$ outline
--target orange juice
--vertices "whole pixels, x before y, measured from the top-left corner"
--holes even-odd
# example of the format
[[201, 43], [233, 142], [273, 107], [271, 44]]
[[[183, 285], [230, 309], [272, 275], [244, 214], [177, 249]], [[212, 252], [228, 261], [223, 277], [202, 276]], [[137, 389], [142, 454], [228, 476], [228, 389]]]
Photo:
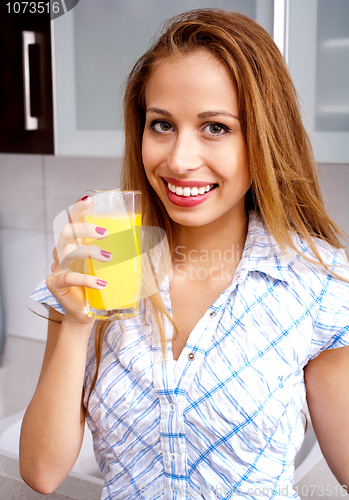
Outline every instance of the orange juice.
[[86, 214], [85, 221], [95, 224], [108, 230], [108, 236], [100, 240], [93, 240], [86, 237], [86, 244], [92, 244], [112, 254], [111, 260], [103, 263], [90, 258], [85, 260], [85, 274], [89, 274], [107, 282], [106, 288], [99, 290], [86, 288], [86, 296], [89, 307], [94, 310], [90, 315], [102, 319], [112, 318], [113, 314], [127, 317], [128, 312], [133, 309], [138, 310], [138, 303], [140, 295], [142, 266], [142, 259], [141, 214], [117, 217], [112, 214], [92, 215]]

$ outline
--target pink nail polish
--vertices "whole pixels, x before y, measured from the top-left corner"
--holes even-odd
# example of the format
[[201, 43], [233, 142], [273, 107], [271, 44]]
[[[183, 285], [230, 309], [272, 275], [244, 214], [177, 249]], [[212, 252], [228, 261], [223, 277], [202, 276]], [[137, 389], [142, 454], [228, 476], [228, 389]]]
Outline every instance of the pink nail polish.
[[105, 286], [106, 288], [107, 282], [99, 279], [98, 278], [96, 282], [97, 284], [97, 285], [104, 288]]
[[112, 253], [102, 250], [100, 252], [103, 257], [110, 258], [111, 254]]
[[84, 201], [88, 199], [89, 198], [91, 197], [89, 195], [85, 195], [87, 196], [82, 197], [80, 201]]
[[103, 235], [106, 231], [106, 229], [105, 228], [97, 227], [96, 226], [95, 230], [98, 234]]

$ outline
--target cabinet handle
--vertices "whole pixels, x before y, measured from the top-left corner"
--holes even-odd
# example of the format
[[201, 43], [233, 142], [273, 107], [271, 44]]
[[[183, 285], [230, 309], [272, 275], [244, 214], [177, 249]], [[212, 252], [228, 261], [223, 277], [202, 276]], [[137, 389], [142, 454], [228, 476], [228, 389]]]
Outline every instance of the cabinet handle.
[[29, 45], [40, 44], [42, 47], [43, 41], [42, 35], [40, 33], [36, 33], [32, 31], [22, 31], [22, 43], [23, 65], [23, 80], [24, 102], [24, 118], [25, 130], [39, 130], [39, 125], [38, 118], [31, 116], [31, 109], [30, 98], [31, 94], [30, 81], [29, 49]]

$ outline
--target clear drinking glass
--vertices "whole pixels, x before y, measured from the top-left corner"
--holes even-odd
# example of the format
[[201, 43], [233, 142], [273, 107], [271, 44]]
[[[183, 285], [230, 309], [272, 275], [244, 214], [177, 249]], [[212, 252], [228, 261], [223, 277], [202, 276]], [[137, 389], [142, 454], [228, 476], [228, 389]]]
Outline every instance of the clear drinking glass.
[[92, 196], [92, 202], [89, 208], [85, 213], [85, 221], [90, 222], [108, 230], [108, 236], [100, 240], [94, 240], [86, 237], [85, 244], [94, 245], [112, 254], [109, 262], [100, 262], [90, 258], [85, 259], [84, 272], [107, 282], [107, 286], [103, 289], [97, 290], [85, 287], [88, 316], [101, 320], [127, 319], [135, 317], [138, 313], [142, 275], [142, 252], [141, 191], [131, 191], [111, 190], [107, 191], [89, 190], [85, 194]]

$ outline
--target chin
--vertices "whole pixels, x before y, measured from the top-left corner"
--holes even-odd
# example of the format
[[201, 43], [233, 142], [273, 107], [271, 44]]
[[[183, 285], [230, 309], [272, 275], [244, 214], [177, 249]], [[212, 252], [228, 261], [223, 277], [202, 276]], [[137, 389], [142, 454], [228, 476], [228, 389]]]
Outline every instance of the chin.
[[173, 222], [180, 225], [188, 227], [199, 227], [207, 225], [215, 220], [212, 216], [206, 217], [200, 216], [193, 214], [179, 214], [171, 213], [171, 211], [167, 212]]

